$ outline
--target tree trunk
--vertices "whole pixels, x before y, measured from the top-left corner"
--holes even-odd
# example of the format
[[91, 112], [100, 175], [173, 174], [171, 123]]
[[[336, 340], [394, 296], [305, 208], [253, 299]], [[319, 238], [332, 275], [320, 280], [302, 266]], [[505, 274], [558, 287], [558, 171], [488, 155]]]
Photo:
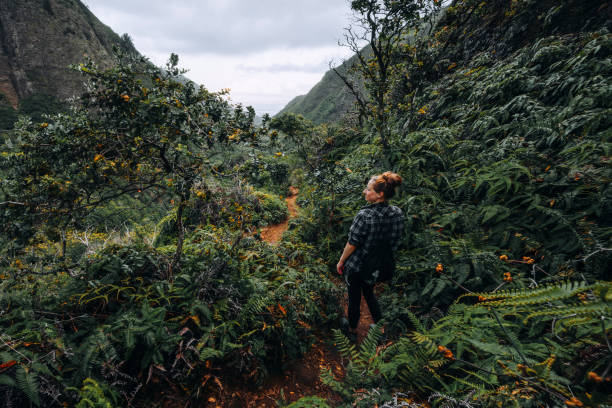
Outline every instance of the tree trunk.
[[60, 259], [64, 260], [66, 255], [67, 240], [66, 236], [66, 232], [64, 229], [61, 234], [61, 250]]
[[173, 261], [171, 266], [170, 275], [167, 279], [171, 280], [175, 270], [179, 270], [181, 261], [182, 251], [185, 233], [182, 218], [184, 210], [188, 197], [181, 195], [181, 196], [177, 212], [176, 226], [177, 230], [177, 243], [176, 250]]

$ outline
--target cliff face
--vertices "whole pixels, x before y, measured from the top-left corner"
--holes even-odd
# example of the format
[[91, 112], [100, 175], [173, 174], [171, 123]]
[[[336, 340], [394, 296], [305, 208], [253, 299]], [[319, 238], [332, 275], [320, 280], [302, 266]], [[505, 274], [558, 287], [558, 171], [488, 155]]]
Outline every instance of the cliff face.
[[21, 99], [37, 94], [51, 95], [63, 99], [79, 94], [82, 89], [82, 79], [79, 74], [70, 70], [68, 65], [83, 61], [88, 55], [101, 65], [106, 66], [112, 62], [112, 46], [122, 44], [122, 39], [108, 27], [103, 24], [78, 0], [0, 0], [0, 91], [15, 108]]

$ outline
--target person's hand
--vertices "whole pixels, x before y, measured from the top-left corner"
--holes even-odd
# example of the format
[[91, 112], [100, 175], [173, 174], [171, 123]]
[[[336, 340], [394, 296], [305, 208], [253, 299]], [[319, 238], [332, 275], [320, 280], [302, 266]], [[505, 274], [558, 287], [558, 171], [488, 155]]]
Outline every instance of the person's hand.
[[343, 261], [339, 261], [337, 265], [337, 273], [342, 276], [344, 267], [344, 263]]

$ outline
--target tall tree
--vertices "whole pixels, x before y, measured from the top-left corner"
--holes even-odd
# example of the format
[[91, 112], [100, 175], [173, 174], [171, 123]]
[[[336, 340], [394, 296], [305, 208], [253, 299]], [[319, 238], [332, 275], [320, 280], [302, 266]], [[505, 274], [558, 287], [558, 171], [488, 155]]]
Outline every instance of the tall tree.
[[215, 143], [228, 143], [228, 133], [237, 134], [243, 132], [236, 124], [251, 130], [250, 116], [232, 109], [223, 96], [225, 92], [211, 93], [203, 87], [182, 79], [177, 56], [173, 54], [165, 70], [154, 67], [143, 59], [120, 56], [117, 67], [102, 71], [90, 61], [77, 67], [89, 79], [88, 92], [81, 98], [82, 106], [70, 114], [57, 116], [52, 123], [22, 123], [13, 142], [0, 155], [0, 173], [4, 175], [0, 185], [0, 218], [3, 233], [11, 239], [25, 243], [36, 229], [44, 225], [61, 230], [71, 225], [77, 226], [89, 211], [125, 194], [136, 196], [149, 189], [161, 190], [174, 197], [176, 208], [177, 246], [172, 269], [179, 268], [184, 236], [182, 221], [184, 209], [195, 185], [206, 172], [207, 148]]
[[[342, 73], [337, 68], [333, 69], [357, 100], [360, 118], [366, 118], [379, 136], [384, 151], [389, 152], [389, 139], [388, 122], [390, 109], [389, 104], [389, 92], [392, 85], [393, 67], [396, 62], [396, 54], [399, 47], [408, 40], [410, 32], [419, 24], [422, 16], [431, 14], [440, 8], [440, 0], [353, 0], [350, 7], [354, 12], [354, 25], [345, 28], [344, 41], [340, 44], [348, 47], [356, 55], [356, 61], [349, 69], [349, 74]], [[364, 81], [363, 86], [359, 82]]]

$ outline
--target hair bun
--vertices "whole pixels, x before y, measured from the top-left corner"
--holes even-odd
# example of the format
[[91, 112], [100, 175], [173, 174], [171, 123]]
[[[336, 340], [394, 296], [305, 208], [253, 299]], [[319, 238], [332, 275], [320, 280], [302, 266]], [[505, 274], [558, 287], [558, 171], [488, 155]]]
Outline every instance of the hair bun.
[[402, 182], [402, 177], [395, 173], [388, 171], [379, 175], [373, 176], [371, 180], [375, 183], [374, 188], [375, 192], [383, 192], [385, 199], [389, 199], [393, 197], [397, 188]]
[[384, 179], [386, 183], [390, 184], [391, 188], [395, 188], [402, 184], [402, 178], [397, 173], [393, 173], [393, 172], [389, 171], [385, 172], [381, 175]]

